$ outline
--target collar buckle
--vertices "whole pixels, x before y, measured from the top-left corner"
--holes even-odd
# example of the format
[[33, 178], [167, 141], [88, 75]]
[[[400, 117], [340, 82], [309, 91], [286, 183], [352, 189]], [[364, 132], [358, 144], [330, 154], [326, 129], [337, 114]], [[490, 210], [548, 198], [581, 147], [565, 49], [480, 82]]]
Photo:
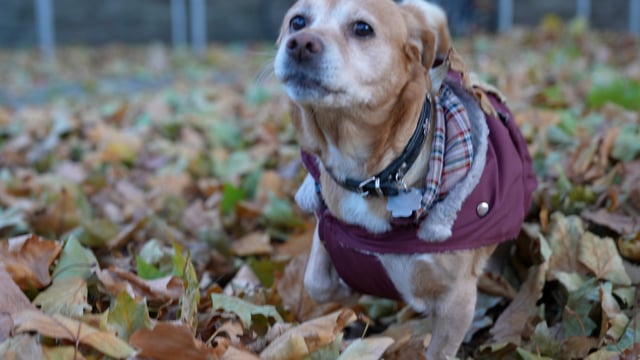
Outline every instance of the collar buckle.
[[384, 194], [381, 188], [381, 181], [380, 177], [374, 176], [373, 176], [358, 184], [358, 187], [359, 193], [362, 197], [366, 197], [370, 194], [370, 190], [365, 190], [365, 187], [369, 186], [369, 184], [373, 183], [374, 185], [374, 189], [377, 195], [379, 196], [383, 196]]

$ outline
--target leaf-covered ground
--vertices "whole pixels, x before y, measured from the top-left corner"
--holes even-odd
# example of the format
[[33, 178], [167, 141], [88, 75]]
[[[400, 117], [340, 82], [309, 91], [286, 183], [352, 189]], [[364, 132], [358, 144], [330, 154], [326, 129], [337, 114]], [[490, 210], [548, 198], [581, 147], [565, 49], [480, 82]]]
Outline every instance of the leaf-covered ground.
[[[31, 51], [0, 51], [0, 358], [57, 359], [149, 358], [158, 359], [363, 359], [419, 359], [429, 339], [429, 323], [396, 302], [364, 296], [349, 309], [336, 304], [315, 305], [300, 284], [314, 223], [294, 206], [292, 196], [303, 175], [285, 98], [270, 71], [272, 45], [212, 47], [204, 59], [194, 59], [154, 44], [147, 47], [59, 48], [57, 66], [43, 65]], [[502, 249], [502, 269], [483, 276], [475, 320], [458, 357], [482, 359], [636, 359], [640, 353], [640, 302], [635, 285], [640, 281], [640, 55], [639, 40], [619, 34], [590, 34], [580, 21], [565, 25], [550, 16], [537, 29], [521, 30], [499, 37], [478, 36], [458, 41], [457, 48], [475, 70], [504, 91], [528, 140], [540, 182], [531, 213], [519, 239]]]

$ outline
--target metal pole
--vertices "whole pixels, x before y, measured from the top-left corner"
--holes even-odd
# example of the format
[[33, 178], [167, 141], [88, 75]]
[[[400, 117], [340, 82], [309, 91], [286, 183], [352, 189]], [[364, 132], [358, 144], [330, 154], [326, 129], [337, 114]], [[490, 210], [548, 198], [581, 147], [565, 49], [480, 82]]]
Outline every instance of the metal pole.
[[187, 44], [187, 19], [186, 0], [171, 0], [171, 11], [172, 43], [175, 49], [182, 48]]
[[50, 60], [55, 57], [55, 39], [54, 16], [51, 0], [35, 0], [36, 23], [40, 52], [43, 59]]
[[205, 0], [191, 0], [190, 4], [191, 26], [191, 39], [193, 52], [198, 55], [202, 55], [205, 53], [207, 44], [206, 9], [206, 5]]
[[512, 28], [513, 24], [514, 11], [513, 0], [498, 0], [498, 32], [504, 32]]
[[629, 0], [629, 31], [634, 34], [640, 36], [640, 0]]
[[589, 0], [577, 0], [576, 5], [576, 10], [577, 16], [582, 18], [588, 21], [590, 19], [591, 7], [591, 1]]

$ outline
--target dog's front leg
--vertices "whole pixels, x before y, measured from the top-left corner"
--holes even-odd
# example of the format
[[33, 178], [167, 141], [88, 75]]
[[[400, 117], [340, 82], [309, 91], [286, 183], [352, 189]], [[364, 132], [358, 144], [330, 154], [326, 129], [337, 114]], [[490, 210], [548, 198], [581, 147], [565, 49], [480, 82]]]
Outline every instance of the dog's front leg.
[[341, 280], [335, 268], [332, 263], [328, 253], [319, 237], [317, 226], [316, 228], [308, 262], [304, 277], [304, 285], [311, 297], [317, 302], [338, 301], [347, 299], [353, 295], [353, 291]]
[[442, 360], [455, 358], [455, 356], [473, 319], [477, 294], [477, 284], [471, 280], [464, 283], [458, 284], [448, 293], [435, 301], [432, 313], [434, 324], [434, 328], [431, 341], [426, 350], [426, 356], [427, 360]]

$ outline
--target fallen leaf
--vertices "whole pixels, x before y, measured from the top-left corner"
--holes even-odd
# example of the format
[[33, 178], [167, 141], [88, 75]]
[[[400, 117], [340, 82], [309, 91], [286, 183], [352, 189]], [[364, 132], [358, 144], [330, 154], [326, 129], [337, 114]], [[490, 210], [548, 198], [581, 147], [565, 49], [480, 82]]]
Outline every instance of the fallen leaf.
[[84, 344], [93, 348], [108, 356], [116, 358], [125, 358], [134, 354], [135, 350], [126, 343], [109, 333], [101, 331], [84, 323], [58, 315], [49, 316], [40, 312], [27, 310], [19, 313], [14, 316], [15, 332], [19, 333], [35, 331], [44, 336], [56, 339], [63, 339]]
[[613, 240], [609, 238], [600, 238], [590, 232], [586, 232], [583, 237], [581, 243], [578, 257], [581, 263], [585, 265], [588, 269], [594, 273], [598, 279], [608, 280], [618, 285], [629, 286], [631, 282], [626, 272], [615, 244]]
[[530, 268], [528, 277], [522, 285], [515, 297], [504, 311], [500, 315], [493, 326], [490, 331], [494, 341], [498, 343], [507, 342], [518, 345], [522, 343], [522, 337], [530, 317], [536, 313], [536, 304], [538, 300], [542, 295], [542, 289], [545, 283], [544, 278], [547, 272], [547, 266], [546, 264]]
[[142, 328], [133, 333], [130, 338], [130, 343], [134, 346], [141, 350], [137, 356], [144, 358], [150, 358], [156, 360], [172, 360], [176, 359], [187, 360], [208, 360], [213, 352], [213, 349], [209, 349], [201, 342], [193, 338], [191, 331], [188, 327], [181, 325], [159, 322], [151, 329]]
[[556, 271], [561, 271], [571, 273], [587, 274], [587, 270], [577, 257], [580, 252], [580, 245], [583, 237], [584, 231], [582, 223], [577, 216], [572, 216], [566, 217], [558, 212], [551, 215], [551, 222], [549, 232], [547, 239], [552, 251], [549, 263], [548, 280], [554, 280]]
[[107, 317], [109, 325], [114, 328], [118, 337], [127, 341], [133, 333], [140, 329], [152, 329], [151, 320], [149, 316], [149, 311], [145, 300], [136, 301], [125, 292], [121, 292], [115, 299], [110, 308]]
[[162, 278], [151, 280], [145, 280], [129, 272], [111, 266], [110, 268], [97, 271], [96, 275], [104, 288], [111, 294], [116, 296], [125, 290], [133, 299], [140, 299], [145, 298], [150, 302], [165, 302], [179, 299], [184, 292], [183, 283], [179, 277], [173, 276], [166, 276]]
[[305, 322], [290, 329], [277, 338], [260, 353], [260, 358], [264, 360], [275, 359], [279, 360], [298, 359], [303, 357], [326, 345], [332, 343], [345, 326], [356, 320], [356, 315], [352, 310], [346, 309], [328, 315]]
[[6, 271], [3, 265], [0, 263], [0, 289], [2, 289], [2, 296], [0, 296], [0, 342], [3, 342], [9, 335], [13, 325], [12, 315], [24, 310], [37, 310], [30, 302], [11, 277]]
[[231, 242], [231, 250], [238, 256], [265, 255], [272, 253], [273, 249], [270, 242], [270, 237], [267, 233], [261, 232], [253, 232]]
[[252, 315], [261, 315], [267, 318], [272, 318], [279, 323], [284, 321], [274, 306], [268, 305], [264, 305], [260, 306], [237, 298], [222, 294], [218, 294], [212, 293], [211, 297], [213, 304], [211, 309], [221, 309], [227, 312], [236, 314], [240, 319], [245, 329], [250, 329], [252, 325]]
[[85, 358], [75, 347], [71, 346], [58, 346], [54, 347], [42, 346], [42, 360], [84, 360]]
[[54, 280], [59, 281], [68, 278], [76, 278], [88, 279], [94, 272], [98, 262], [92, 251], [82, 246], [75, 236], [70, 236], [66, 241], [59, 260], [53, 272]]
[[308, 256], [304, 254], [297, 256], [288, 263], [281, 278], [277, 281], [277, 289], [279, 294], [286, 309], [294, 314], [296, 320], [301, 322], [315, 318], [332, 312], [338, 310], [341, 306], [337, 303], [329, 303], [319, 304], [314, 301], [305, 289], [303, 282]]
[[90, 311], [91, 307], [87, 301], [88, 292], [86, 279], [76, 278], [69, 278], [55, 279], [52, 285], [45, 290], [39, 293], [33, 301], [33, 304], [39, 306], [45, 314], [52, 315], [57, 314], [74, 318], [80, 318], [86, 311]]
[[25, 334], [22, 334], [8, 339], [0, 344], [0, 358], [6, 360], [16, 360], [43, 359], [43, 352], [39, 343], [37, 337]]
[[600, 302], [602, 310], [601, 334], [600, 338], [617, 343], [623, 334], [629, 322], [629, 318], [622, 312], [612, 293], [612, 288], [611, 283], [600, 284]]
[[376, 360], [381, 358], [385, 351], [394, 341], [394, 340], [388, 337], [371, 337], [373, 338], [358, 339], [351, 343], [338, 358], [337, 360]]
[[60, 244], [55, 241], [47, 240], [36, 235], [25, 235], [23, 236], [11, 238], [6, 241], [0, 241], [0, 261], [14, 280], [23, 290], [36, 289], [42, 288], [51, 282], [51, 278], [49, 274], [49, 268], [60, 252], [61, 248]]
[[259, 360], [260, 358], [252, 353], [238, 349], [232, 346], [230, 346], [224, 353], [222, 357], [221, 356], [221, 360]]

